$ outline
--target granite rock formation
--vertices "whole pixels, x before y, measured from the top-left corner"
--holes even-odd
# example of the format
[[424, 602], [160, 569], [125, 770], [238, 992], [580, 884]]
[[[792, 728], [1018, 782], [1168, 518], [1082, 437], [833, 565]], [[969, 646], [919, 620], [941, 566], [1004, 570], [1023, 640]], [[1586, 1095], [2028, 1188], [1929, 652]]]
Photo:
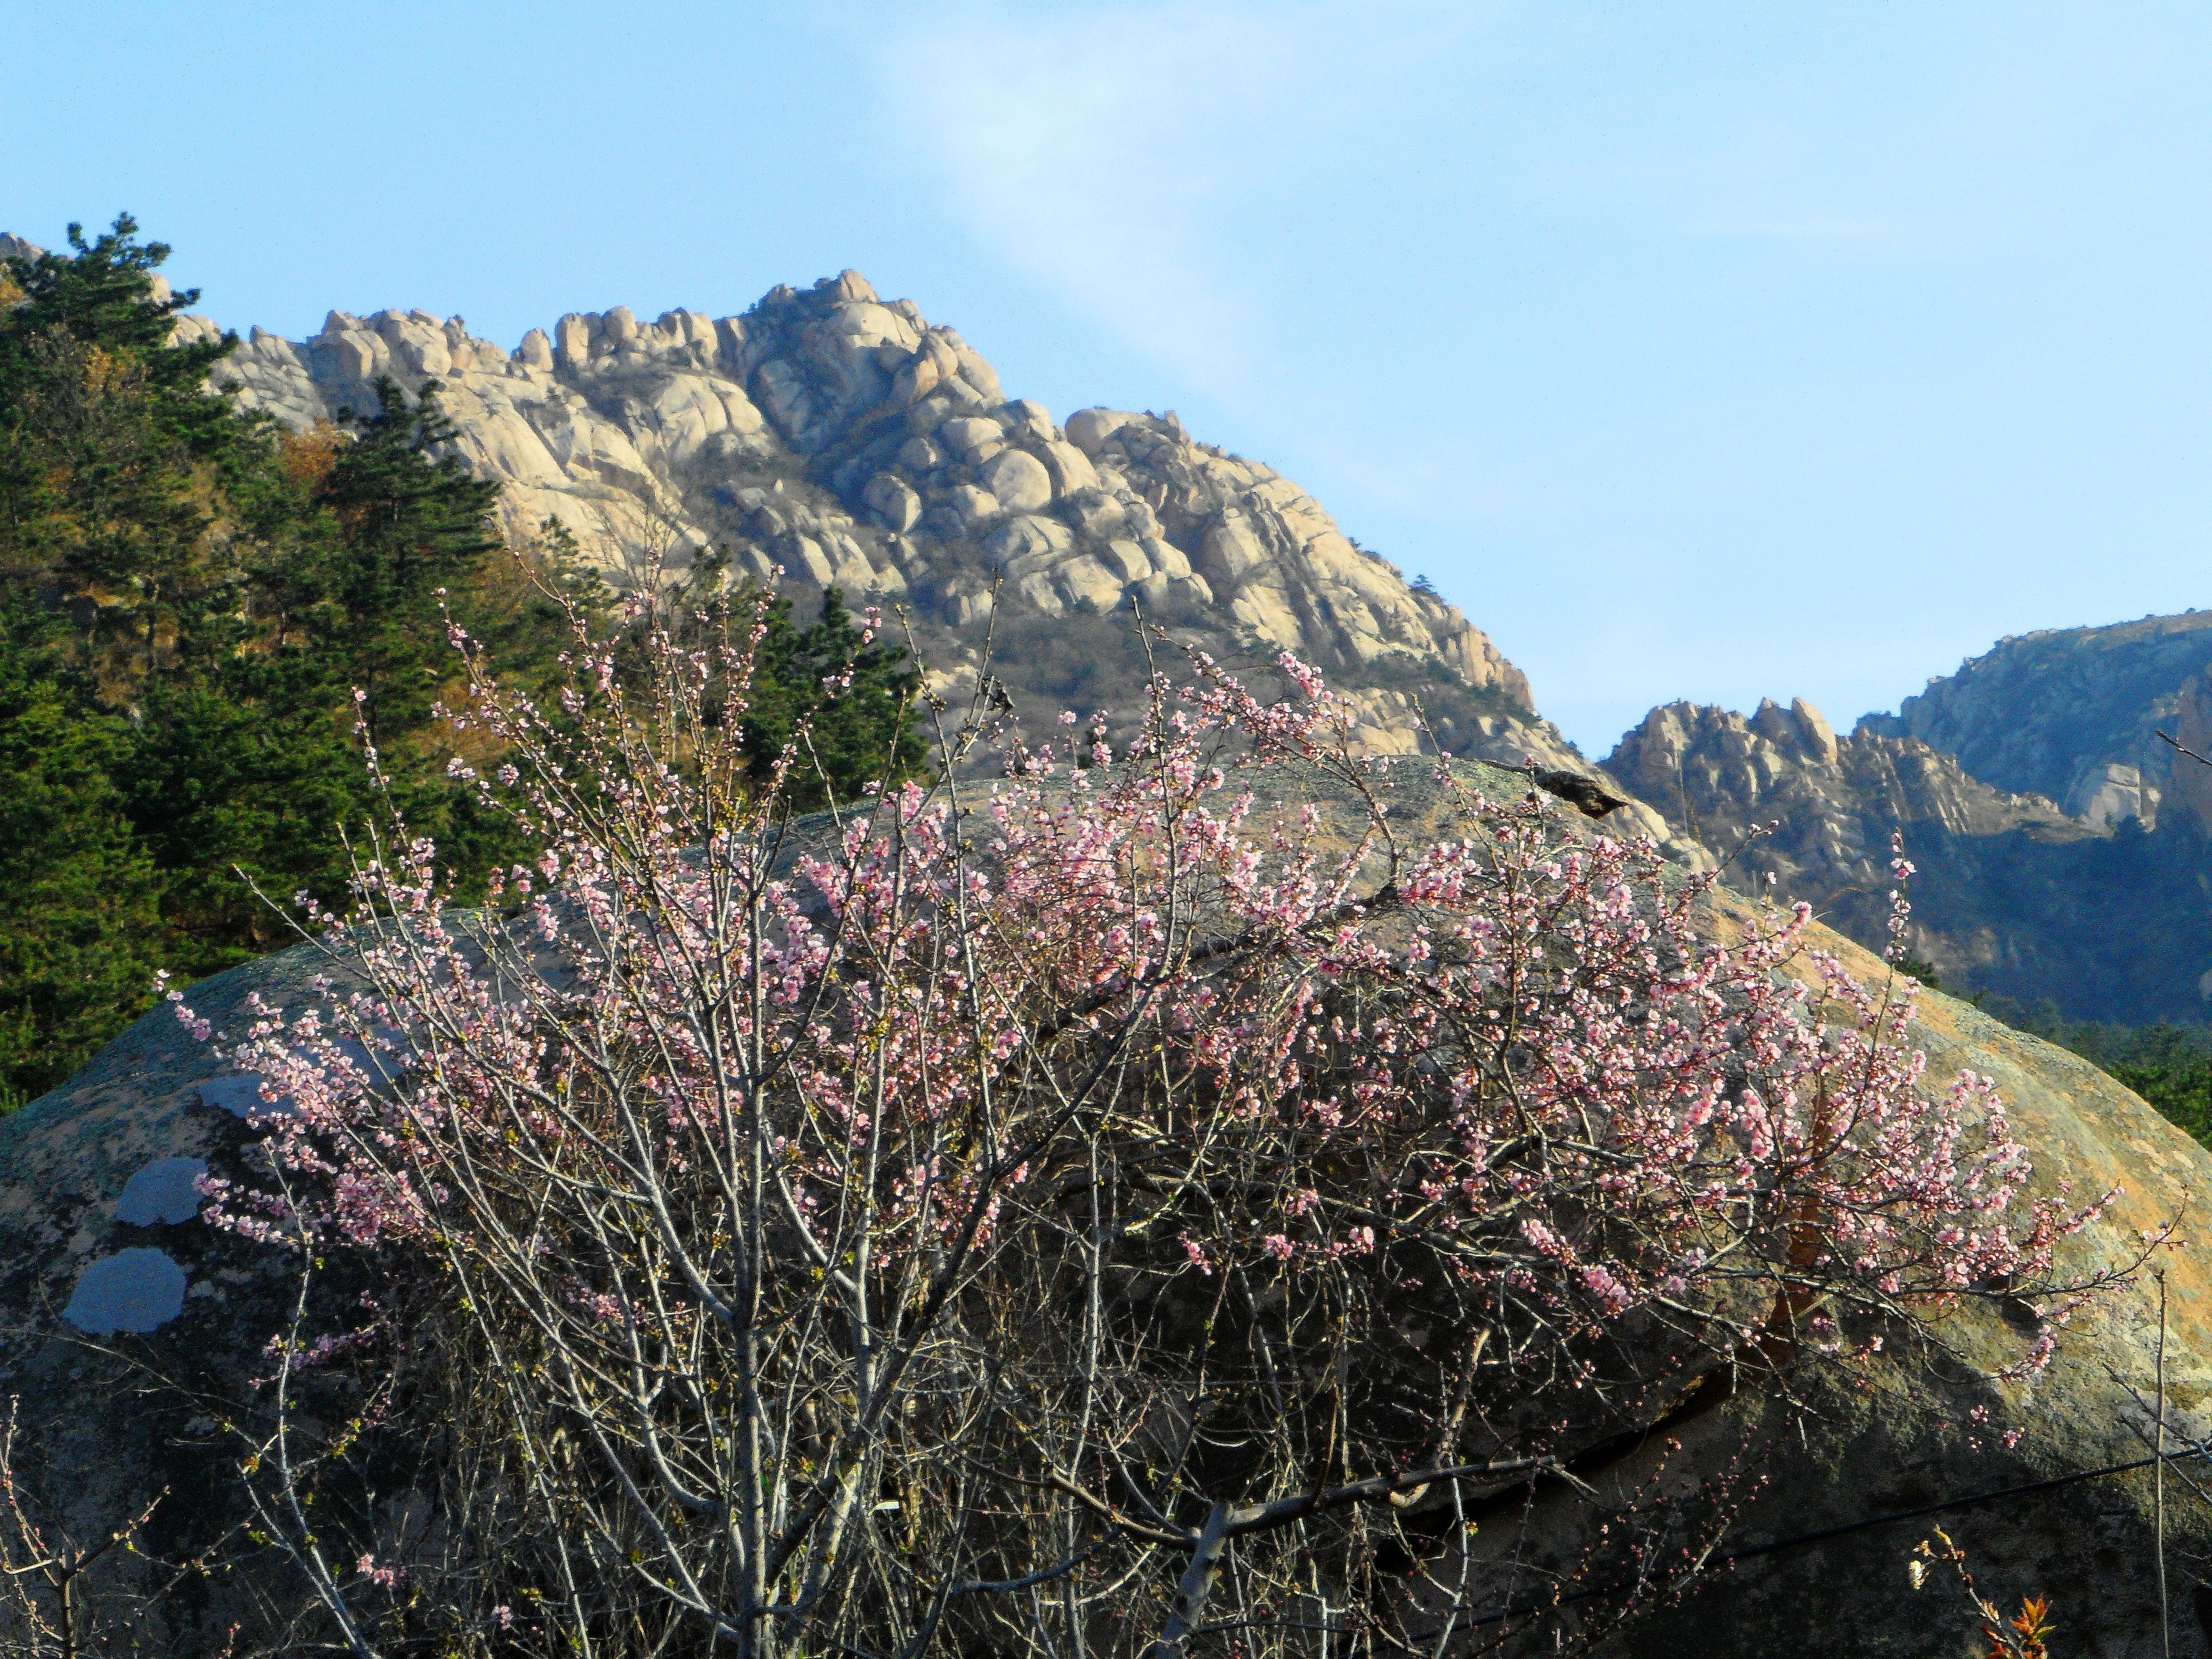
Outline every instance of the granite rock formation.
[[[1914, 737], [1887, 734], [1869, 721], [1838, 738], [1819, 712], [1801, 700], [1786, 709], [1769, 700], [1751, 715], [1682, 702], [1653, 709], [1604, 762], [1606, 771], [1666, 817], [1672, 830], [1728, 860], [1731, 884], [1809, 902], [1828, 924], [1873, 949], [1887, 942], [1891, 834], [1900, 830], [1916, 866], [1909, 947], [1957, 990], [1996, 992], [2033, 1007], [2048, 1000], [2064, 1016], [2139, 1024], [2161, 1018], [2202, 1024], [2212, 997], [2212, 890], [2203, 876], [2205, 841], [2187, 811], [2152, 829], [2152, 811], [2112, 811], [2112, 777], [2077, 816], [2038, 793], [2013, 793], [1978, 779], [1957, 758]], [[2165, 702], [2184, 716], [2185, 731], [2212, 744], [2212, 696], [2194, 681]], [[2212, 769], [2174, 785], [2212, 808]]]
[[[375, 406], [374, 380], [387, 374], [416, 396], [434, 385], [471, 468], [501, 484], [508, 532], [521, 538], [556, 520], [615, 581], [634, 580], [654, 557], [676, 572], [722, 556], [729, 579], [782, 577], [799, 595], [827, 587], [900, 603], [947, 681], [974, 684], [976, 640], [995, 609], [1016, 645], [1075, 629], [1089, 672], [1071, 684], [1048, 650], [1007, 653], [993, 669], [1030, 706], [1126, 699], [1136, 683], [1127, 653], [1126, 625], [1082, 626], [1134, 606], [1217, 656], [1264, 663], [1287, 649], [1323, 667], [1357, 710], [1369, 751], [1413, 754], [1438, 743], [1448, 752], [1589, 772], [1589, 766], [1534, 712], [1527, 679], [1461, 612], [1350, 541], [1314, 497], [1271, 469], [1194, 439], [1175, 415], [1083, 409], [1060, 423], [1034, 400], [1006, 398], [994, 368], [957, 330], [929, 323], [911, 300], [884, 301], [851, 270], [803, 290], [781, 286], [738, 317], [678, 310], [646, 323], [626, 308], [567, 316], [507, 351], [427, 312], [331, 313], [314, 337], [295, 343], [256, 328], [217, 370], [215, 382], [294, 430]], [[214, 322], [195, 316], [179, 323], [184, 337], [216, 336]]]
[[1801, 697], [1785, 709], [1769, 698], [1752, 715], [1682, 702], [1653, 708], [1602, 763], [1605, 770], [1719, 855], [1741, 849], [1737, 864], [1753, 885], [1772, 874], [1784, 897], [1821, 903], [1848, 889], [1887, 890], [1892, 832], [1901, 829], [1914, 841], [1924, 825], [1953, 836], [1988, 836], [2019, 831], [2051, 841], [2071, 841], [2096, 832], [2040, 795], [2008, 793], [1970, 776], [1956, 758], [1914, 738], [1860, 732], [1838, 738], [1820, 712]]

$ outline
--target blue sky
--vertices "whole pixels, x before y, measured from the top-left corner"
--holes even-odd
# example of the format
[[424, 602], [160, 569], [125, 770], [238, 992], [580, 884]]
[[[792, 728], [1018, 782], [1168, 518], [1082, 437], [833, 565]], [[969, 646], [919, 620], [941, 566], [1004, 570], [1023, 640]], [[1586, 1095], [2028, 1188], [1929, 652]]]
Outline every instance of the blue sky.
[[0, 226], [44, 242], [128, 207], [224, 323], [309, 333], [329, 307], [427, 307], [505, 343], [569, 309], [740, 309], [769, 287], [854, 267], [966, 333], [1019, 394], [1064, 414], [1089, 403], [1178, 410], [1193, 430], [1297, 477], [1363, 542], [1434, 580], [1530, 673], [1540, 706], [1596, 755], [1655, 701], [1812, 697], [1841, 726], [2008, 634], [2212, 605], [2206, 403], [2212, 393], [2212, 9], [2187, 6], [1365, 3], [808, 5], [135, 4], [0, 0], [9, 48], [0, 62]]

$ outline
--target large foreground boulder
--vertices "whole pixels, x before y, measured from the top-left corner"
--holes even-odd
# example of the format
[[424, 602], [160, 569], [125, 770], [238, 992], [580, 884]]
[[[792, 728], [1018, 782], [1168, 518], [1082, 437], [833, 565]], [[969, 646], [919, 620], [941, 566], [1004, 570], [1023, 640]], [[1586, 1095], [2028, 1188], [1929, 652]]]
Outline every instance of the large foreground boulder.
[[[164, 1492], [139, 1540], [158, 1562], [208, 1564], [130, 1616], [149, 1652], [217, 1653], [234, 1622], [256, 1623], [258, 1603], [296, 1598], [287, 1564], [244, 1534], [234, 1470], [248, 1450], [238, 1431], [270, 1339], [282, 1326], [298, 1281], [284, 1253], [238, 1239], [199, 1219], [201, 1173], [238, 1174], [240, 1152], [256, 1139], [244, 1116], [262, 1108], [258, 1080], [228, 1068], [161, 1005], [109, 1043], [70, 1081], [0, 1121], [0, 1395], [18, 1401], [17, 1457], [35, 1519], [82, 1545], [97, 1542]], [[296, 1006], [327, 960], [306, 945], [235, 969], [191, 988], [194, 1007], [223, 1028], [241, 1024], [252, 994]], [[97, 1606], [169, 1579], [170, 1571], [113, 1553], [79, 1598]]]
[[[2161, 1251], [2135, 1280], [2069, 1320], [2048, 1370], [2024, 1384], [1990, 1384], [1948, 1355], [1906, 1349], [1869, 1369], [1859, 1387], [1823, 1390], [1803, 1417], [1745, 1401], [1680, 1428], [1680, 1468], [1716, 1477], [1745, 1444], [1771, 1449], [1741, 1462], [1753, 1493], [1713, 1559], [1721, 1565], [1690, 1599], [1634, 1622], [1603, 1649], [1624, 1656], [1751, 1659], [1806, 1647], [1857, 1656], [1982, 1653], [1954, 1580], [1934, 1571], [1917, 1595], [1906, 1577], [1909, 1553], [1939, 1525], [1966, 1551], [1980, 1590], [2015, 1612], [2024, 1595], [2049, 1597], [2067, 1655], [2118, 1657], [2160, 1652], [2152, 1471], [2092, 1474], [2148, 1458], [2157, 1388], [2160, 1271], [2166, 1291], [2165, 1373], [2169, 1442], [2212, 1437], [2212, 1266], [2197, 1249]], [[1924, 995], [1915, 1030], [1934, 1082], [1968, 1069], [1993, 1078], [2036, 1164], [2039, 1191], [2067, 1181], [2077, 1199], [2124, 1188], [2106, 1219], [2061, 1250], [2061, 1263], [2075, 1272], [2135, 1256], [2144, 1236], [2179, 1217], [2185, 1237], [2193, 1233], [2212, 1189], [2212, 1155], [2088, 1062], [1939, 994]], [[2212, 1654], [2212, 1505], [2179, 1477], [2212, 1490], [2212, 1464], [2191, 1460], [2166, 1480], [2166, 1562], [2173, 1655]], [[2027, 1306], [1976, 1304], [1936, 1328], [1943, 1345], [1988, 1371], [2018, 1361], [2041, 1334]], [[1549, 1498], [1538, 1528], [1562, 1546], [1583, 1530], [1568, 1505]], [[1825, 941], [1867, 979], [1882, 973], [1880, 959], [1832, 935]], [[1626, 1461], [1607, 1484], [1624, 1492], [1658, 1462], [1650, 1450]]]

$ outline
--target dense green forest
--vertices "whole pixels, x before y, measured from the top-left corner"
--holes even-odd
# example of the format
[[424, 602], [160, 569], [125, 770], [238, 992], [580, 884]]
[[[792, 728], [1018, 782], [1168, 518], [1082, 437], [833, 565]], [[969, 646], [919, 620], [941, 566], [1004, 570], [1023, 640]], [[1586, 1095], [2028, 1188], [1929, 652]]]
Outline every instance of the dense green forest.
[[[445, 773], [454, 740], [433, 708], [460, 679], [442, 607], [483, 647], [501, 675], [542, 683], [566, 640], [560, 595], [605, 611], [605, 596], [556, 532], [533, 549], [507, 549], [495, 532], [496, 487], [471, 478], [450, 453], [437, 401], [382, 383], [379, 407], [299, 434], [206, 392], [207, 374], [236, 340], [172, 346], [173, 319], [198, 294], [157, 299], [155, 273], [169, 254], [125, 216], [91, 241], [72, 225], [69, 251], [0, 262], [0, 1110], [54, 1085], [149, 1003], [157, 969], [189, 981], [290, 941], [284, 922], [257, 893], [344, 900], [349, 838], [397, 815], [435, 840], [460, 893], [517, 848]], [[804, 628], [776, 601], [746, 723], [757, 752], [769, 752], [811, 713], [825, 765], [811, 799], [921, 763], [910, 717], [914, 676], [883, 647], [866, 649], [836, 596]], [[822, 678], [857, 656], [853, 692], [822, 709]], [[371, 789], [361, 743], [373, 739], [389, 777], [389, 799]]]

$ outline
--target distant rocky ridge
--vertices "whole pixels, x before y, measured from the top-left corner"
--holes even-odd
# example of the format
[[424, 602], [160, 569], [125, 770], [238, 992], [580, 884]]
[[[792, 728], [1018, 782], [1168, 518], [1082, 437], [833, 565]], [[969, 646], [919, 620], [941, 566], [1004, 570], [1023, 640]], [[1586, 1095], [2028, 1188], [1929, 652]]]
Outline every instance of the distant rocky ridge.
[[[781, 286], [738, 317], [679, 310], [644, 323], [626, 308], [566, 316], [508, 351], [428, 312], [331, 313], [316, 337], [296, 343], [254, 328], [215, 375], [246, 408], [264, 410], [294, 430], [374, 405], [374, 381], [387, 374], [414, 395], [434, 385], [471, 470], [499, 483], [509, 533], [524, 538], [556, 520], [614, 580], [632, 580], [656, 554], [672, 570], [724, 555], [733, 578], [781, 576], [799, 594], [829, 586], [902, 605], [945, 681], [973, 684], [981, 627], [996, 607], [1002, 643], [1034, 644], [1040, 623], [1083, 636], [1075, 649], [1003, 651], [990, 666], [1015, 693], [1054, 708], [1079, 690], [1094, 708], [1133, 694], [1134, 657], [1082, 620], [1139, 607], [1185, 640], [1233, 659], [1267, 661], [1286, 649], [1321, 665], [1358, 713], [1370, 752], [1415, 754], [1435, 743], [1460, 756], [1592, 770], [1534, 708], [1527, 679], [1461, 612], [1352, 543], [1312, 496], [1269, 468], [1196, 441], [1175, 415], [1083, 409], [1060, 425], [1036, 402], [1006, 398], [992, 366], [955, 329], [930, 324], [911, 300], [883, 301], [856, 271], [799, 290]], [[179, 338], [216, 337], [213, 320], [186, 317]], [[1663, 837], [1664, 823], [1637, 806], [1624, 816]]]
[[[1174, 415], [1079, 410], [1060, 424], [1035, 402], [1006, 398], [995, 370], [963, 337], [848, 271], [805, 290], [778, 288], [739, 317], [672, 311], [648, 325], [625, 309], [569, 315], [507, 352], [427, 313], [331, 313], [317, 337], [295, 344], [256, 329], [216, 377], [293, 428], [371, 404], [380, 374], [417, 393], [434, 381], [471, 468], [499, 482], [512, 534], [556, 519], [616, 580], [631, 578], [655, 550], [678, 569], [726, 549], [732, 574], [897, 600], [945, 686], [973, 685], [985, 622], [997, 635], [992, 666], [1026, 708], [1132, 708], [1141, 670], [1123, 613], [1133, 604], [1192, 643], [1250, 665], [1286, 648], [1323, 667], [1359, 713], [1370, 751], [1414, 755], [1430, 743], [1468, 757], [1594, 771], [1535, 711], [1528, 682], [1476, 626], [1347, 538], [1314, 498], [1268, 468], [1195, 441]], [[1681, 703], [1653, 711], [1604, 763], [1631, 800], [1607, 824], [1650, 833], [1687, 862], [1735, 856], [1729, 879], [1807, 899], [1843, 932], [1875, 946], [1885, 938], [1890, 834], [1901, 828], [1919, 866], [1912, 947], [1959, 987], [2057, 1002], [2074, 1017], [2207, 1018], [2212, 1004], [2212, 890], [2199, 870], [2212, 809], [2212, 769], [2172, 775], [2158, 725], [2212, 752], [2212, 612], [2013, 639], [1841, 738], [1810, 704], [1765, 705], [1748, 717]], [[1737, 855], [1748, 830], [1775, 825]]]
[[[2161, 1018], [2200, 1024], [2212, 1017], [2212, 769], [2189, 763], [2172, 775], [2165, 814], [2133, 762], [2075, 760], [2071, 776], [2092, 780], [2070, 814], [2044, 793], [2004, 790], [1978, 777], [1956, 757], [1873, 717], [1839, 738], [1817, 710], [1800, 699], [1786, 710], [1770, 700], [1750, 716], [1683, 702], [1653, 709], [1602, 763], [1606, 773], [1666, 817], [1677, 833], [1726, 859], [1729, 882], [1810, 903], [1826, 922], [1873, 949], [1887, 944], [1892, 833], [1899, 832], [1916, 866], [1908, 947], [1956, 990], [1996, 993], [2033, 1007], [2048, 1001], [2063, 1016], [2139, 1024]], [[2201, 673], [2163, 688], [2141, 676], [2127, 696], [2105, 695], [2106, 726], [2043, 718], [2083, 756], [2124, 756], [2146, 708], [2197, 752], [2212, 754], [2212, 690]], [[2033, 681], [2013, 687], [2021, 726], [2037, 722]], [[2002, 702], [1984, 710], [1992, 735], [2002, 735]]]
[[1915, 738], [1863, 733], [1838, 738], [1820, 710], [1799, 698], [1786, 711], [1769, 699], [1750, 715], [1680, 702], [1653, 709], [1602, 763], [1605, 770], [1717, 852], [1729, 852], [1771, 823], [1742, 854], [1743, 868], [1761, 881], [1771, 872], [1784, 895], [1827, 897], [1847, 888], [1887, 889], [1892, 831], [1928, 826], [1957, 836], [1984, 836], [2021, 831], [2043, 840], [2065, 842], [2097, 833], [2041, 795], [2006, 793], [1973, 777], [1953, 757]]
[[2159, 726], [2172, 732], [2184, 684], [2212, 666], [2212, 611], [2191, 611], [2109, 626], [2044, 630], [2006, 640], [1904, 701], [1896, 714], [1868, 714], [1860, 730], [1914, 738], [1956, 756], [1971, 773], [2003, 788], [2042, 793], [2092, 824], [2108, 825], [2132, 817], [2153, 828], [2170, 770], [2170, 752], [2154, 734]]
[[[1262, 683], [1280, 649], [1318, 664], [1358, 713], [1367, 751], [1411, 756], [1436, 746], [1463, 757], [1600, 775], [1536, 711], [1527, 678], [1460, 612], [1349, 540], [1313, 497], [1270, 469], [1194, 440], [1175, 415], [1082, 409], [1059, 423], [1036, 402], [1006, 397], [994, 367], [962, 337], [848, 271], [802, 290], [780, 286], [740, 315], [571, 313], [507, 350], [428, 312], [331, 313], [315, 337], [294, 343], [255, 328], [217, 369], [216, 381], [294, 430], [374, 406], [378, 377], [439, 395], [467, 465], [500, 484], [508, 533], [526, 539], [556, 520], [617, 584], [635, 580], [653, 558], [679, 572], [716, 559], [730, 580], [781, 577], [805, 606], [826, 586], [899, 605], [941, 690], [954, 695], [995, 672], [1024, 712], [1048, 720], [1062, 707], [1133, 712], [1145, 667], [1127, 626], [1132, 606]], [[1844, 737], [1806, 702], [1743, 714], [1681, 702], [1653, 710], [1606, 761], [1602, 774], [1632, 798], [1606, 828], [1649, 832], [1685, 862], [1732, 858], [1729, 879], [1805, 899], [1862, 943], [1882, 942], [1890, 833], [1901, 828], [1920, 871], [1912, 946], [1958, 988], [2057, 1002], [2075, 1018], [2212, 1018], [2212, 768], [2173, 763], [2157, 728], [2212, 756], [2212, 611], [2011, 638]], [[179, 337], [214, 337], [215, 322], [187, 317]]]

